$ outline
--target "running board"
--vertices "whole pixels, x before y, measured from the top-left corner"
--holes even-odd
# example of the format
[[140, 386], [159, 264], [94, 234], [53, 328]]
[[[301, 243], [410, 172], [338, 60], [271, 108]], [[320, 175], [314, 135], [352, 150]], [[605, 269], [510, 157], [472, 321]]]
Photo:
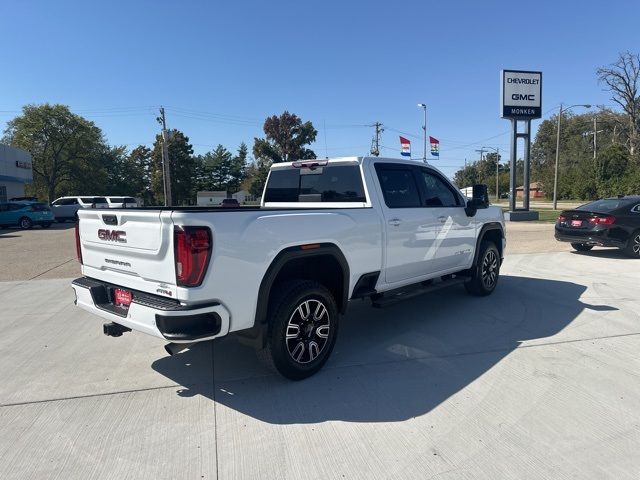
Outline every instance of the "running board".
[[444, 288], [455, 285], [460, 285], [471, 279], [466, 276], [447, 276], [446, 278], [437, 280], [428, 281], [389, 291], [371, 297], [372, 306], [376, 308], [383, 308], [392, 305], [401, 301], [419, 296], [428, 293]]

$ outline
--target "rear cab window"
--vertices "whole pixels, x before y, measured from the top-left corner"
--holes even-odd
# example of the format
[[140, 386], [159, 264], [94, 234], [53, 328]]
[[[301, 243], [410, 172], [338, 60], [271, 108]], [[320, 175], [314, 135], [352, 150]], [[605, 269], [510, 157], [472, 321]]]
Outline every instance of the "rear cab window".
[[325, 206], [332, 203], [342, 207], [357, 206], [365, 206], [367, 199], [360, 164], [355, 162], [343, 163], [327, 163], [322, 161], [310, 160], [293, 163], [301, 166], [295, 166], [271, 169], [264, 195], [265, 206], [276, 206], [281, 203], [318, 204]]

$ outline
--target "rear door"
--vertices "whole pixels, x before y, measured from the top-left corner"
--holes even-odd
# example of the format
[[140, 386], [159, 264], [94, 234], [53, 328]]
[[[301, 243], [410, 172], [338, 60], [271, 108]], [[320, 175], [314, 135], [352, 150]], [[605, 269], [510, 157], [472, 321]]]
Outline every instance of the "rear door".
[[383, 201], [381, 208], [384, 218], [386, 235], [384, 279], [388, 283], [404, 282], [425, 275], [434, 270], [434, 263], [436, 259], [436, 243], [439, 221], [435, 210], [423, 208], [416, 167], [410, 165], [379, 162], [375, 164], [375, 168]]

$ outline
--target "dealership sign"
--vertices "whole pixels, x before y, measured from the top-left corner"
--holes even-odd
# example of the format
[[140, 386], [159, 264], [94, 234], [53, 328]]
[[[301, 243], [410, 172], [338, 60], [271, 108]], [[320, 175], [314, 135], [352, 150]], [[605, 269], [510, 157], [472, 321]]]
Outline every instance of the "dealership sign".
[[523, 120], [533, 119], [541, 117], [541, 104], [542, 72], [509, 70], [503, 70], [501, 88], [502, 92], [501, 99], [501, 114], [502, 118], [507, 118]]

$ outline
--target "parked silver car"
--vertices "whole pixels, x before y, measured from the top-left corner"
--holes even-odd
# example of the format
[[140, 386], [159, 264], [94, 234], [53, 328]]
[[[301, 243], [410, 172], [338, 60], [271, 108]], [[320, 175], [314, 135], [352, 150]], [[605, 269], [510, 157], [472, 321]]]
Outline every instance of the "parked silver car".
[[60, 222], [64, 222], [67, 220], [77, 220], [77, 211], [82, 208], [109, 208], [109, 205], [105, 197], [83, 196], [68, 196], [64, 197], [61, 197], [52, 202], [51, 209], [53, 211], [56, 221]]

